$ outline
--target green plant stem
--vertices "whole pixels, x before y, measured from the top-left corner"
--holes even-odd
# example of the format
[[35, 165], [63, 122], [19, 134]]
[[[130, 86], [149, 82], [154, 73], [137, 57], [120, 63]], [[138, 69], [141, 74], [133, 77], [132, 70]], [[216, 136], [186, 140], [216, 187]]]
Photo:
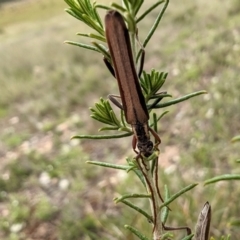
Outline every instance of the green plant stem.
[[138, 165], [140, 169], [144, 176], [146, 184], [147, 192], [151, 194], [150, 204], [153, 217], [153, 239], [156, 240], [160, 239], [162, 234], [162, 227], [161, 216], [161, 212], [159, 209], [159, 207], [161, 203], [161, 199], [159, 195], [159, 189], [158, 191], [156, 184], [155, 186], [156, 181], [153, 180], [153, 176], [151, 171], [151, 167], [149, 161], [146, 161], [146, 159], [142, 159], [141, 157], [138, 157], [137, 160]]

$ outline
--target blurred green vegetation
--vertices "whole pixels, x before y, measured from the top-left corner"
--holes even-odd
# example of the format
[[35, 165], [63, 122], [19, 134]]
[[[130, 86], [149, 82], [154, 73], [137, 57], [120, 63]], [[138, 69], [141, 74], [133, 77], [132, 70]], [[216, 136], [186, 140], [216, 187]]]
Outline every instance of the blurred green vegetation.
[[[114, 204], [112, 200], [116, 195], [132, 191], [138, 184], [131, 174], [98, 168], [84, 163], [88, 160], [97, 160], [124, 163], [124, 158], [129, 155], [134, 156], [131, 150], [131, 138], [112, 141], [70, 141], [71, 136], [78, 134], [96, 134], [100, 125], [89, 118], [89, 109], [101, 96], [106, 97], [110, 93], [117, 93], [117, 84], [103, 64], [101, 56], [83, 49], [62, 44], [64, 40], [87, 41], [74, 35], [77, 31], [88, 32], [87, 28], [64, 12], [65, 4], [63, 0], [22, 1], [21, 5], [5, 5], [0, 7], [0, 81], [1, 85], [0, 104], [0, 125], [1, 129], [0, 146], [1, 175], [0, 180], [0, 238], [8, 240], [33, 239], [62, 239], [66, 240], [89, 239], [135, 239], [123, 228], [124, 224], [131, 224], [147, 233], [151, 232], [149, 223], [130, 210]], [[193, 1], [189, 0], [181, 1], [172, 0], [159, 28], [146, 50], [145, 70], [154, 69], [170, 72], [165, 87], [175, 98], [194, 91], [205, 89], [209, 94], [169, 108], [170, 112], [162, 121], [158, 131], [162, 140], [160, 162], [160, 186], [167, 184], [172, 194], [192, 182], [201, 182], [207, 178], [226, 173], [239, 173], [239, 167], [234, 160], [240, 157], [239, 144], [231, 144], [230, 139], [239, 133], [240, 125], [239, 97], [240, 51], [240, 1], [234, 0], [225, 2], [202, 0]], [[206, 200], [210, 202], [213, 211], [211, 233], [217, 239], [224, 235], [231, 234], [232, 239], [238, 239], [240, 232], [238, 225], [240, 208], [239, 204], [240, 192], [239, 182], [222, 182], [215, 185], [205, 187], [201, 185], [185, 195], [172, 205], [168, 226], [187, 225], [193, 229], [199, 213]], [[157, 13], [155, 10], [139, 27], [140, 40], [144, 38]], [[150, 5], [151, 0], [144, 5]]]

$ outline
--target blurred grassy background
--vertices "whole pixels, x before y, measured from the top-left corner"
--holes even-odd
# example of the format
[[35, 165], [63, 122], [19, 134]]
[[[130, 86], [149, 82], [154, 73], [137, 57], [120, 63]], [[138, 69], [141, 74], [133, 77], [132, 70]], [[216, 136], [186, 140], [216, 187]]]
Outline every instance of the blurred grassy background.
[[[62, 44], [64, 40], [87, 41], [75, 36], [76, 32], [89, 30], [62, 10], [67, 6], [62, 0], [46, 0], [22, 1], [0, 4], [0, 81], [1, 85], [0, 104], [0, 125], [1, 129], [0, 144], [0, 214], [0, 238], [8, 240], [27, 239], [61, 239], [65, 240], [92, 239], [136, 239], [123, 228], [123, 224], [131, 224], [146, 232], [151, 232], [149, 224], [137, 214], [112, 202], [113, 197], [130, 191], [138, 192], [143, 189], [137, 189], [138, 184], [131, 174], [103, 169], [85, 164], [85, 160], [99, 160], [119, 163], [123, 163], [126, 156], [133, 155], [131, 148], [131, 138], [112, 141], [69, 141], [72, 136], [78, 134], [96, 134], [100, 125], [89, 118], [89, 109], [102, 95], [105, 99], [108, 93], [118, 93], [116, 82], [104, 66], [100, 55], [75, 47]], [[230, 144], [231, 138], [240, 133], [239, 82], [240, 66], [240, 1], [234, 0], [220, 3], [216, 0], [188, 0], [180, 1], [172, 0], [159, 28], [146, 50], [145, 70], [155, 68], [169, 73], [165, 89], [176, 98], [194, 91], [207, 90], [208, 94], [174, 106], [169, 107], [170, 113], [162, 120], [159, 132], [162, 140], [160, 162], [160, 187], [167, 183], [172, 194], [192, 182], [201, 182], [206, 179], [223, 173], [239, 173], [239, 166], [234, 162], [239, 156], [239, 146]], [[231, 234], [233, 239], [238, 239], [240, 232], [236, 224], [239, 220], [240, 208], [239, 204], [240, 188], [238, 182], [223, 182], [213, 186], [203, 187], [201, 183], [195, 190], [183, 196], [171, 207], [172, 211], [168, 222], [169, 226], [187, 225], [193, 229], [200, 211], [206, 200], [211, 203], [213, 210], [211, 234], [218, 238], [224, 234]], [[139, 36], [143, 39], [155, 18], [158, 11], [154, 11], [146, 20], [139, 25]], [[153, 1], [148, 1], [145, 6], [149, 5]], [[143, 202], [142, 208], [148, 203]]]

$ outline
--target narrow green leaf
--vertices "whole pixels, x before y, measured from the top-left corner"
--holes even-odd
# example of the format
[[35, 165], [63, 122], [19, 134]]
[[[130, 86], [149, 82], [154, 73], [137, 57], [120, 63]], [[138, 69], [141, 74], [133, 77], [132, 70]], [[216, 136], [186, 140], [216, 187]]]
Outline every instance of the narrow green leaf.
[[128, 1], [126, 0], [122, 0], [123, 8], [128, 10], [129, 13], [131, 9], [130, 10], [130, 5]]
[[183, 194], [190, 190], [198, 185], [198, 183], [193, 183], [195, 184], [191, 184], [181, 190], [175, 194], [170, 197], [165, 203], [164, 201], [164, 204], [159, 207], [162, 208], [166, 206], [167, 206], [177, 198]]
[[231, 220], [230, 223], [231, 226], [235, 226], [240, 227], [240, 219], [233, 219], [235, 220]]
[[[91, 1], [87, 0], [85, 0], [85, 4], [87, 11], [87, 13], [91, 14], [92, 17], [95, 18], [94, 14], [92, 13], [94, 13], [93, 10], [93, 6], [91, 5]], [[83, 0], [78, 0], [81, 1]]]
[[111, 7], [121, 12], [122, 13], [126, 12], [126, 9], [120, 5], [116, 3], [111, 3]]
[[124, 112], [125, 111], [121, 110], [121, 122], [123, 126], [127, 128], [125, 118]]
[[93, 114], [91, 115], [90, 116], [90, 117], [98, 121], [108, 125], [111, 125], [111, 123], [107, 120], [106, 119], [101, 117], [97, 114]]
[[[169, 111], [165, 111], [156, 119], [157, 123], [162, 117], [168, 113], [169, 113]], [[155, 125], [152, 123], [151, 122], [150, 127], [153, 127]]]
[[98, 40], [103, 42], [107, 42], [106, 41], [105, 37], [102, 37], [102, 36], [91, 33], [89, 34], [78, 32], [76, 35], [90, 38]]
[[100, 25], [99, 27], [98, 22], [95, 21], [86, 14], [82, 14], [82, 18], [83, 18], [85, 23], [89, 26], [97, 31], [100, 35], [104, 36], [105, 34], [104, 30]]
[[138, 0], [136, 4], [134, 4], [134, 9], [133, 7], [134, 11], [134, 16], [136, 16], [144, 1], [145, 0], [139, 0], [139, 2]]
[[126, 171], [128, 172], [132, 171], [137, 168], [136, 167], [136, 166], [132, 166]]
[[129, 136], [133, 135], [131, 134], [133, 133], [123, 133], [125, 134], [113, 135], [77, 135], [72, 137], [71, 139], [107, 139], [122, 138]]
[[126, 127], [119, 127], [118, 131], [129, 132], [129, 134], [133, 135], [133, 132], [130, 128]]
[[113, 123], [115, 123], [116, 126], [121, 127], [120, 121], [118, 120], [113, 110], [109, 112], [110, 114], [111, 119]]
[[100, 102], [101, 103], [97, 103], [95, 104], [96, 112], [98, 115], [103, 117], [109, 119], [109, 114], [108, 113], [110, 112], [106, 111], [105, 105]]
[[106, 42], [106, 40], [105, 36], [95, 35], [97, 34], [90, 33], [89, 35], [90, 37], [98, 40], [104, 42]]
[[92, 43], [98, 50], [100, 52], [110, 61], [111, 61], [111, 58], [109, 53], [105, 47], [105, 46], [102, 45], [98, 43], [93, 41]]
[[222, 175], [206, 180], [204, 183], [204, 185], [206, 185], [221, 181], [237, 180], [240, 180], [240, 174], [224, 174], [226, 175]]
[[[167, 220], [169, 212], [169, 208], [168, 207], [164, 207], [161, 214], [161, 220], [163, 224], [165, 224]], [[164, 196], [165, 196], [164, 199], [165, 203], [170, 197], [170, 195], [167, 185], [164, 185], [164, 193], [165, 191]]]
[[151, 99], [156, 99], [161, 98], [172, 97], [172, 95], [164, 92], [160, 93], [154, 95], [149, 98]]
[[96, 4], [96, 2], [94, 2], [93, 5], [93, 14], [96, 20], [102, 29], [104, 28], [102, 21], [97, 11]]
[[70, 41], [65, 41], [63, 42], [68, 44], [77, 46], [83, 48], [94, 51], [102, 53], [97, 49], [97, 48], [92, 46], [76, 42]]
[[95, 9], [99, 8], [102, 9], [107, 10], [107, 11], [111, 9], [110, 7], [100, 4], [95, 4], [94, 7]]
[[65, 9], [66, 12], [75, 18], [83, 22], [84, 22], [84, 21], [81, 14], [80, 14], [76, 11], [72, 9]]
[[127, 170], [128, 168], [128, 166], [124, 165], [111, 164], [106, 162], [94, 161], [89, 161], [85, 162], [90, 164], [99, 166], [104, 167], [116, 169], [123, 170]]
[[129, 165], [133, 165], [135, 167], [132, 169], [133, 171], [137, 176], [145, 188], [146, 186], [145, 179], [142, 173], [139, 169], [135, 159], [133, 160], [132, 160], [129, 158], [127, 158], [126, 161], [127, 161]]
[[162, 9], [162, 10], [157, 17], [156, 21], [155, 22], [149, 32], [146, 38], [143, 43], [143, 47], [145, 47], [151, 38], [155, 31], [158, 26], [159, 22], [160, 22], [165, 11], [168, 5], [169, 1], [170, 0], [165, 0], [165, 3]]
[[240, 135], [239, 135], [237, 136], [236, 136], [233, 138], [231, 140], [232, 143], [240, 141]]
[[118, 127], [104, 127], [102, 128], [101, 128], [97, 131], [111, 131], [118, 130]]
[[137, 229], [132, 227], [128, 225], [123, 226], [130, 231], [140, 239], [143, 240], [151, 240], [149, 239], [138, 231]]
[[193, 238], [194, 234], [190, 234], [192, 235], [185, 236], [182, 240], [191, 240]]
[[126, 199], [133, 198], [149, 198], [152, 196], [149, 194], [144, 194], [132, 193], [130, 194], [125, 194], [120, 197], [114, 198], [114, 201], [117, 203], [122, 201]]
[[165, 1], [163, 0], [161, 1], [159, 1], [154, 4], [148, 9], [137, 19], [137, 24], [139, 22], [147, 15], [159, 5], [163, 3]]
[[87, 13], [88, 11], [87, 10], [87, 6], [82, 2], [84, 1], [77, 0], [79, 5], [79, 10], [80, 8], [83, 13]]
[[175, 236], [171, 233], [168, 232], [161, 235], [161, 240], [169, 240], [173, 239], [173, 236]]
[[76, 8], [76, 2], [71, 0], [63, 0], [72, 8]]
[[196, 92], [195, 92], [184, 96], [170, 101], [163, 103], [158, 104], [152, 108], [154, 108], [154, 109], [167, 107], [178, 103], [181, 102], [185, 101], [196, 96], [204, 94], [206, 94], [208, 93], [204, 90]]

